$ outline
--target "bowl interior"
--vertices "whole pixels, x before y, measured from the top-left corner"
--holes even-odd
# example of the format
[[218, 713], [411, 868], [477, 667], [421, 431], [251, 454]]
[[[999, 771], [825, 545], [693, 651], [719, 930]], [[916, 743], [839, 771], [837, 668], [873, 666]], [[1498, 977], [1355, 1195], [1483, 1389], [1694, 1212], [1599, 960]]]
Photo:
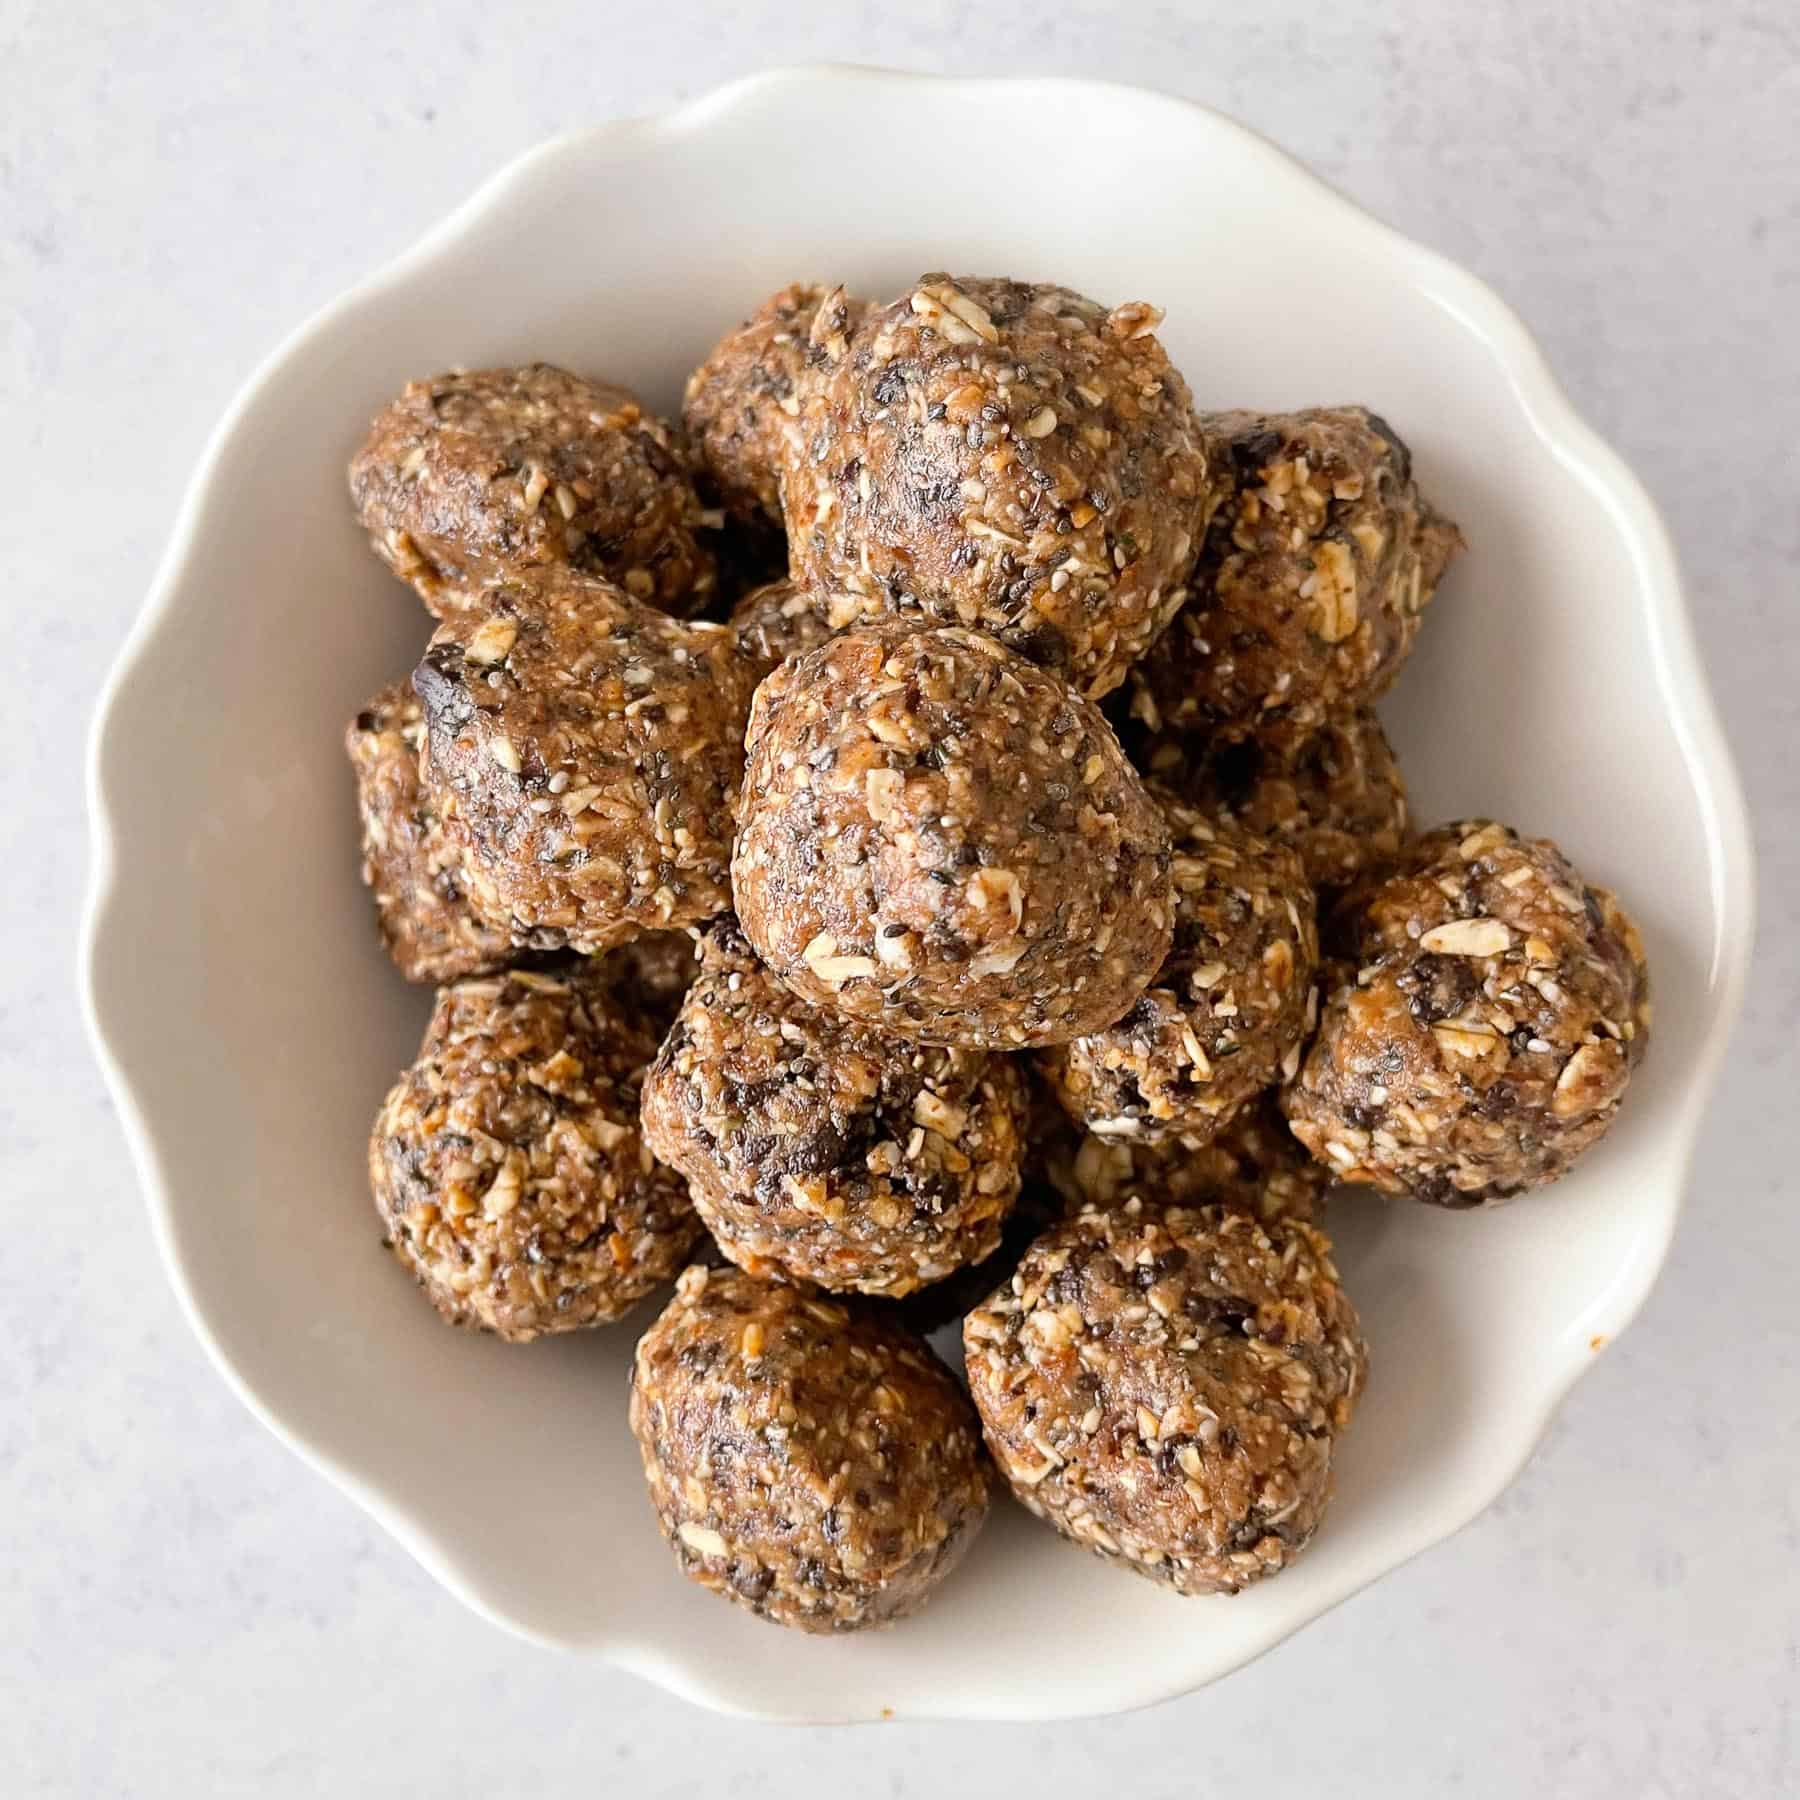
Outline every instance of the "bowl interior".
[[[1517, 1468], [1594, 1343], [1625, 1324], [1660, 1262], [1746, 932], [1731, 789], [1680, 622], [1666, 550], [1642, 495], [1567, 412], [1511, 318], [1475, 283], [1383, 231], [1240, 128], [1174, 101], [1063, 82], [962, 83], [820, 73], [747, 84], [673, 117], [568, 139], [509, 173], [403, 263], [305, 329], [261, 374], [222, 431], [103, 723], [95, 776], [112, 849], [94, 911], [90, 997], [179, 1285], [224, 1369], [267, 1420], [362, 1499], [470, 1602], [536, 1639], [598, 1650], [707, 1702], [783, 1717], [1045, 1716], [1126, 1706], [1182, 1690], [1234, 1666], [1475, 1513]], [[430, 621], [359, 540], [342, 470], [372, 411], [407, 379], [446, 367], [544, 358], [628, 382], [664, 408], [714, 337], [785, 280], [819, 276], [887, 296], [930, 267], [1060, 280], [1105, 300], [1164, 304], [1166, 342], [1204, 406], [1368, 402], [1409, 439], [1427, 491], [1463, 524], [1472, 547], [1439, 598], [1387, 714], [1423, 820], [1479, 810], [1558, 838], [1591, 877], [1617, 887], [1640, 919], [1656, 973], [1657, 1039], [1614, 1135], [1555, 1191], [1489, 1216], [1342, 1199], [1332, 1226], [1372, 1343], [1373, 1385], [1341, 1458], [1337, 1503], [1311, 1553], [1284, 1577], [1229, 1602], [1180, 1602], [1071, 1550], [1004, 1506], [960, 1574], [919, 1620], [864, 1640], [820, 1642], [777, 1633], [683, 1583], [657, 1540], [623, 1415], [631, 1327], [517, 1350], [442, 1328], [381, 1248], [362, 1167], [367, 1120], [420, 1032], [427, 1004], [385, 965], [361, 890], [343, 724], [370, 693], [416, 661]]]

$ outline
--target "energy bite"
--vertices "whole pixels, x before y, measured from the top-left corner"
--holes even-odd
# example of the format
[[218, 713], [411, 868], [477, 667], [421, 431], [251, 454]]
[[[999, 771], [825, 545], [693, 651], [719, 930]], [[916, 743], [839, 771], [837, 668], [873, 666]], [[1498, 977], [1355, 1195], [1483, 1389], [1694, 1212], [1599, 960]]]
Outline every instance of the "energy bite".
[[382, 690], [353, 720], [346, 733], [346, 748], [356, 775], [362, 828], [363, 880], [372, 892], [381, 940], [401, 974], [409, 981], [439, 983], [496, 970], [519, 958], [507, 931], [486, 923], [471, 906], [463, 850], [420, 785], [419, 754], [425, 728], [422, 708], [407, 684], [399, 683]]
[[1298, 853], [1308, 881], [1318, 889], [1339, 890], [1398, 853], [1409, 829], [1406, 789], [1394, 753], [1373, 710], [1363, 709], [1329, 719], [1287, 756], [1256, 738], [1217, 745], [1179, 732], [1158, 733], [1133, 746], [1135, 761], [1148, 777], [1174, 790], [1192, 805]]
[[929, 273], [902, 299], [863, 314], [802, 391], [798, 438], [782, 483], [792, 568], [802, 586], [847, 594], [870, 615], [892, 612], [985, 630], [1094, 698], [1114, 689], [1184, 603], [1191, 566], [1216, 499], [1205, 444], [1186, 385], [1153, 333], [1162, 311], [1139, 302], [1108, 309], [1060, 286]]
[[1204, 814], [1165, 790], [1155, 790], [1176, 840], [1170, 871], [1175, 898], [1173, 943], [1153, 981], [1117, 1022], [1039, 1053], [1039, 1065], [1069, 1115], [1099, 1135], [1153, 1138], [1183, 1134], [1203, 1144], [1242, 1104], [1298, 1066], [1303, 1036], [1317, 1014], [1313, 980], [1319, 951], [1312, 891], [1296, 853]]
[[783, 578], [755, 588], [743, 597], [731, 614], [730, 623], [737, 636], [739, 652], [759, 680], [790, 656], [799, 654], [827, 640], [835, 630], [821, 601]]
[[489, 612], [444, 621], [412, 679], [430, 725], [422, 770], [426, 790], [466, 848], [472, 897], [482, 916], [536, 947], [598, 952], [651, 930], [699, 923], [728, 907], [732, 811], [742, 760], [744, 723], [754, 679], [726, 626], [679, 622], [631, 601], [611, 584], [559, 571], [540, 571], [532, 580], [501, 582], [488, 590]]
[[1164, 960], [1173, 933], [1168, 828], [1096, 708], [1051, 676], [979, 633], [886, 620], [849, 631], [776, 669], [758, 688], [752, 709], [732, 878], [737, 914], [755, 951], [794, 994], [907, 1041], [1006, 1050], [1057, 1042], [1107, 1025], [1127, 1010]]
[[828, 355], [843, 353], [849, 332], [865, 304], [849, 298], [841, 287], [795, 283], [771, 295], [744, 323], [723, 337], [687, 381], [683, 415], [685, 428], [724, 507], [739, 519], [782, 522], [780, 481], [801, 411], [801, 391], [810, 367], [822, 366]]
[[815, 1008], [786, 991], [757, 961], [736, 925], [721, 921], [703, 939], [703, 966], [644, 1081], [642, 1103], [644, 1135], [655, 1155], [687, 1177], [695, 1206], [725, 1255], [754, 1275], [899, 1298], [992, 1253], [1019, 1188], [1025, 1101], [1022, 1077], [1010, 1061], [972, 1050], [896, 1044], [862, 1024]]
[[964, 1319], [965, 1367], [989, 1448], [1019, 1501], [1069, 1539], [1183, 1594], [1230, 1593], [1283, 1569], [1310, 1541], [1329, 1499], [1334, 1442], [1349, 1421], [1366, 1375], [1366, 1352], [1355, 1311], [1339, 1285], [1326, 1240], [1309, 1225], [1284, 1220], [1265, 1224], [1225, 1207], [1160, 1207], [1133, 1199], [1120, 1208], [1081, 1210], [1031, 1247], [1010, 1281]]
[[1267, 415], [1244, 411], [1202, 415], [1223, 461], [1231, 489], [1214, 516], [1192, 578], [1192, 598], [1151, 656], [1133, 671], [1132, 713], [1152, 729], [1204, 730], [1221, 739], [1257, 736], [1291, 750], [1333, 716], [1371, 703], [1389, 688], [1417, 634], [1421, 613], [1463, 540], [1458, 529], [1423, 500], [1413, 479], [1410, 452], [1385, 421], [1358, 406]]
[[486, 1328], [513, 1342], [612, 1321], [681, 1268], [701, 1231], [680, 1177], [654, 1163], [638, 1127], [639, 1086], [655, 1043], [594, 971], [551, 974], [518, 971], [441, 989], [418, 1058], [389, 1093], [375, 1122], [368, 1151], [372, 1193], [394, 1250], [447, 1321]]
[[1283, 1103], [1294, 1133], [1335, 1177], [1457, 1208], [1495, 1201], [1555, 1179], [1609, 1128], [1649, 1035], [1648, 973], [1639, 933], [1611, 893], [1586, 884], [1553, 844], [1478, 818], [1443, 826], [1414, 840], [1385, 879], [1351, 891], [1333, 917], [1332, 930], [1356, 964], [1323, 1005], [1318, 1035]]
[[628, 391], [540, 363], [516, 368], [458, 371], [410, 384], [376, 418], [349, 471], [352, 501], [378, 555], [442, 618], [482, 608], [481, 585], [540, 566], [558, 565], [611, 579], [636, 598], [673, 612], [694, 613], [705, 604], [715, 580], [711, 555], [698, 538], [702, 511], [676, 439]]
[[989, 1481], [974, 1412], [949, 1372], [916, 1337], [898, 1324], [729, 1269], [684, 1271], [672, 1302], [637, 1344], [629, 1414], [660, 1526], [687, 1576], [768, 1620], [817, 1634], [886, 1625], [916, 1610], [965, 1552], [987, 1514]]
[[1277, 1092], [1272, 1088], [1235, 1112], [1209, 1137], [1176, 1135], [1155, 1139], [1076, 1132], [1065, 1119], [1063, 1134], [1050, 1140], [1046, 1174], [1069, 1209], [1117, 1206], [1134, 1197], [1158, 1203], [1187, 1206], [1221, 1204], [1263, 1221], [1286, 1219], [1316, 1222], [1332, 1177], [1293, 1136], [1280, 1109]]

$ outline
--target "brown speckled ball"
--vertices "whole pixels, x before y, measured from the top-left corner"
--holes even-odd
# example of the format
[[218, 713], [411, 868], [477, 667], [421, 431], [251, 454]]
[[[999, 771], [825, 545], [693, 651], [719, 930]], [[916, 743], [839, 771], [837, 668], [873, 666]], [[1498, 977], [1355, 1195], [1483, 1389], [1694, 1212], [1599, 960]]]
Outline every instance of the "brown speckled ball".
[[685, 1270], [673, 1300], [636, 1347], [629, 1411], [660, 1527], [688, 1577], [773, 1622], [818, 1634], [886, 1625], [916, 1610], [962, 1557], [987, 1514], [989, 1479], [973, 1409], [948, 1371], [919, 1339], [896, 1323], [733, 1270]]
[[1116, 1023], [1040, 1053], [1039, 1064], [1066, 1110], [1088, 1129], [1105, 1136], [1155, 1137], [1184, 1135], [1202, 1143], [1258, 1092], [1298, 1067], [1303, 1034], [1316, 1015], [1313, 982], [1318, 953], [1313, 894], [1296, 854], [1184, 804], [1166, 790], [1152, 789], [1170, 822], [1176, 846], [1170, 870], [1176, 899], [1173, 943], [1150, 986]]
[[697, 1210], [726, 1255], [753, 1274], [899, 1298], [993, 1252], [1018, 1190], [1025, 1102], [1022, 1078], [1010, 1060], [976, 1051], [894, 1043], [859, 1023], [811, 1006], [788, 992], [759, 964], [734, 923], [711, 926], [703, 942], [703, 967], [646, 1078], [641, 1102], [645, 1137], [658, 1158], [687, 1177]]
[[371, 1190], [395, 1251], [445, 1318], [515, 1340], [611, 1322], [680, 1269], [701, 1231], [680, 1177], [654, 1163], [638, 1125], [639, 1085], [655, 1044], [594, 972], [555, 975], [516, 971], [442, 989], [418, 1058], [390, 1092], [375, 1122], [369, 1148]]
[[1153, 1140], [1137, 1136], [1104, 1136], [1078, 1130], [1065, 1118], [1061, 1134], [1045, 1134], [1046, 1175], [1068, 1208], [1116, 1206], [1135, 1196], [1157, 1203], [1191, 1206], [1219, 1203], [1267, 1222], [1278, 1218], [1314, 1222], [1322, 1210], [1331, 1176], [1293, 1136], [1280, 1109], [1277, 1092], [1272, 1088], [1238, 1110], [1209, 1138], [1175, 1135]]
[[362, 828], [363, 878], [372, 893], [381, 940], [401, 974], [409, 981], [439, 983], [497, 970], [521, 958], [506, 930], [483, 921], [470, 903], [464, 851], [420, 785], [419, 754], [425, 730], [423, 710], [407, 683], [384, 688], [355, 718], [346, 732], [346, 748], [356, 775]]
[[1554, 845], [1479, 818], [1445, 825], [1416, 839], [1389, 874], [1346, 895], [1331, 923], [1333, 936], [1354, 959], [1323, 1006], [1319, 1033], [1284, 1104], [1294, 1132], [1336, 1177], [1456, 1208], [1495, 1201], [1555, 1179], [1609, 1128], [1649, 1036], [1648, 972], [1638, 932], [1610, 892], [1587, 885]]
[[1071, 1540], [1185, 1595], [1232, 1592], [1283, 1569], [1311, 1540], [1330, 1497], [1332, 1451], [1365, 1381], [1366, 1353], [1355, 1311], [1338, 1284], [1325, 1239], [1305, 1223], [1261, 1223], [1229, 1208], [1163, 1208], [1133, 1200], [1119, 1208], [1082, 1210], [1037, 1241], [1008, 1283], [963, 1321], [968, 1379], [992, 1454], [1020, 1502]]
[[732, 881], [739, 919], [757, 953], [791, 991], [903, 1040], [1008, 1050], [1056, 1042], [1108, 1025], [1129, 1008], [1165, 958], [1173, 929], [1167, 827], [1095, 706], [986, 636], [956, 629], [917, 630], [895, 619], [854, 629], [779, 667], [758, 689], [751, 717]]
[[790, 440], [797, 434], [803, 384], [832, 351], [842, 355], [848, 334], [864, 307], [839, 288], [795, 283], [771, 295], [744, 323], [724, 336], [687, 380], [683, 422], [723, 505], [740, 519], [781, 522], [780, 482]]
[[377, 552], [440, 619], [482, 606], [481, 585], [543, 565], [560, 565], [613, 580], [635, 597], [672, 612], [695, 613], [707, 602], [715, 577], [710, 553], [697, 538], [701, 509], [677, 441], [629, 392], [544, 364], [453, 373], [410, 384], [376, 419], [349, 469], [352, 500]]
[[1187, 802], [1299, 854], [1309, 883], [1320, 889], [1342, 889], [1398, 852], [1409, 830], [1406, 790], [1396, 759], [1374, 711], [1366, 709], [1330, 719], [1288, 755], [1255, 738], [1220, 744], [1183, 733], [1164, 732], [1126, 743], [1146, 776], [1180, 794]]
[[737, 636], [738, 652], [759, 681], [786, 659], [822, 644], [835, 633], [823, 602], [795, 586], [789, 579], [784, 578], [756, 587], [738, 602], [729, 621]]
[[1188, 390], [1153, 333], [1161, 311], [1137, 302], [1110, 310], [1058, 286], [930, 273], [899, 299], [856, 320], [844, 353], [830, 359], [803, 390], [799, 438], [782, 483], [792, 566], [803, 586], [850, 595], [869, 613], [894, 612], [989, 632], [1093, 698], [1112, 690], [1178, 611], [1216, 496]]
[[490, 612], [444, 622], [412, 679], [430, 723], [422, 777], [467, 849], [472, 898], [483, 916], [536, 947], [596, 952], [654, 929], [698, 923], [726, 909], [732, 818], [753, 672], [737, 657], [734, 634], [724, 626], [681, 623], [630, 601], [615, 587], [562, 571], [489, 589]]
[[1385, 421], [1359, 407], [1270, 415], [1242, 412], [1202, 415], [1232, 487], [1211, 523], [1192, 581], [1192, 598], [1157, 647], [1133, 673], [1132, 712], [1151, 728], [1201, 729], [1221, 739], [1254, 735], [1291, 750], [1333, 716], [1373, 702], [1390, 686], [1416, 635], [1422, 610], [1463, 539], [1455, 526], [1432, 510], [1412, 480], [1411, 455]]

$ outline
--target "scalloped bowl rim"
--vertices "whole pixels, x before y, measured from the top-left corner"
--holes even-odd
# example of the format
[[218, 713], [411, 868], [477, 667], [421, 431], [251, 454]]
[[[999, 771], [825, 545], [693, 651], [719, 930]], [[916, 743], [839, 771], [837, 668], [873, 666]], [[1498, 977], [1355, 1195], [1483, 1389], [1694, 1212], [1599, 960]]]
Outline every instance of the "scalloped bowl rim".
[[[785, 84], [908, 82], [942, 88], [1098, 92], [1204, 119], [1306, 184], [1315, 205], [1348, 217], [1405, 269], [1410, 280], [1490, 347], [1505, 367], [1513, 395], [1538, 438], [1612, 515], [1652, 602], [1649, 629], [1657, 681], [1704, 821], [1715, 932], [1706, 984], [1711, 1009], [1704, 1038], [1696, 1047], [1678, 1118], [1661, 1121], [1674, 1164], [1660, 1209], [1642, 1228], [1654, 1240], [1607, 1297], [1608, 1341], [1632, 1322], [1665, 1260], [1689, 1174], [1697, 1132], [1741, 1001], [1753, 933], [1754, 862], [1740, 786], [1707, 688], [1667, 530], [1637, 477], [1575, 412], [1520, 318], [1482, 280], [1371, 216], [1261, 135], [1207, 106], [1126, 84], [1055, 77], [941, 77], [853, 66], [816, 65], [772, 70], [729, 83], [661, 115], [612, 121], [559, 135], [517, 156], [404, 253], [323, 307], [287, 336], [243, 384], [212, 433], [181, 501], [177, 521], [145, 601], [101, 689], [89, 740], [85, 775], [94, 853], [81, 934], [79, 981], [84, 1018], [125, 1134], [166, 1271], [191, 1326], [219, 1373], [254, 1415], [305, 1462], [349, 1495], [469, 1608], [526, 1641], [567, 1651], [573, 1647], [496, 1608], [431, 1524], [393, 1499], [372, 1473], [337, 1459], [265, 1404], [217, 1339], [173, 1239], [174, 1204], [151, 1122], [108, 1034], [110, 998], [98, 990], [95, 953], [123, 903], [116, 877], [116, 825], [108, 778], [109, 730], [116, 697], [173, 611], [224, 454], [273, 376], [299, 352], [375, 297], [407, 280], [492, 215], [546, 166], [604, 144], [672, 137], [700, 130], [745, 100]], [[1435, 1518], [1401, 1562], [1445, 1540], [1485, 1510], [1523, 1468], [1566, 1394], [1594, 1359], [1572, 1352], [1542, 1389], [1537, 1415], [1491, 1490], [1453, 1516]], [[655, 1644], [627, 1641], [581, 1645], [582, 1651], [714, 1710], [768, 1717], [699, 1680]], [[1193, 1681], [1147, 1673], [1132, 1697], [1107, 1711], [1154, 1704], [1192, 1690]], [[1032, 1719], [1074, 1715], [978, 1701], [966, 1710], [939, 1708], [914, 1716]], [[1399, 1563], [1350, 1574], [1311, 1616], [1329, 1610]], [[1253, 1660], [1309, 1622], [1302, 1618], [1276, 1630], [1242, 1661]], [[779, 1716], [791, 1722], [840, 1716], [801, 1710]]]

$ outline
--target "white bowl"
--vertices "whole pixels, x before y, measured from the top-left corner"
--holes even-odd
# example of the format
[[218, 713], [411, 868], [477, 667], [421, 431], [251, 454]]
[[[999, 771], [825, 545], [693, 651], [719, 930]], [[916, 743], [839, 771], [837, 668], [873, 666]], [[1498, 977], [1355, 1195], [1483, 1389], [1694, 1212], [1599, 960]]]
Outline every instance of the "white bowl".
[[[1371, 220], [1259, 138], [1209, 111], [1125, 88], [1049, 80], [961, 81], [812, 69], [745, 81], [662, 118], [609, 125], [553, 142], [510, 167], [415, 250], [310, 321], [254, 376], [219, 427], [188, 492], [166, 559], [102, 704], [90, 770], [97, 853], [85, 957], [89, 1014], [175, 1285], [219, 1369], [274, 1432], [357, 1499], [468, 1604], [527, 1637], [613, 1661], [706, 1704], [772, 1718], [1055, 1717], [1129, 1707], [1188, 1690], [1237, 1666], [1479, 1513], [1521, 1467], [1568, 1387], [1637, 1310], [1666, 1252], [1699, 1121], [1739, 996], [1750, 935], [1752, 872], [1740, 797], [1697, 662], [1666, 534], [1636, 480], [1572, 413], [1519, 321], [1478, 281]], [[419, 1034], [427, 1003], [384, 964], [361, 889], [342, 725], [370, 693], [416, 661], [429, 622], [366, 549], [346, 503], [343, 466], [373, 410], [407, 379], [446, 367], [547, 359], [622, 380], [673, 407], [685, 370], [768, 289], [820, 275], [880, 296], [933, 267], [1060, 280], [1110, 302], [1147, 297], [1169, 308], [1164, 338], [1204, 405], [1369, 402], [1402, 429], [1432, 495], [1464, 524], [1471, 549], [1442, 592], [1387, 714], [1423, 819], [1485, 811], [1554, 837], [1637, 912], [1653, 960], [1658, 1032], [1614, 1133], [1557, 1188], [1488, 1215], [1346, 1197], [1333, 1216], [1343, 1269], [1372, 1339], [1373, 1384], [1341, 1456], [1337, 1500], [1312, 1550], [1289, 1572], [1232, 1600], [1179, 1600], [1071, 1549], [1007, 1506], [926, 1613], [890, 1632], [834, 1642], [780, 1633], [685, 1583], [657, 1538], [623, 1415], [630, 1327], [520, 1349], [443, 1328], [379, 1244], [362, 1162], [368, 1120]]]

